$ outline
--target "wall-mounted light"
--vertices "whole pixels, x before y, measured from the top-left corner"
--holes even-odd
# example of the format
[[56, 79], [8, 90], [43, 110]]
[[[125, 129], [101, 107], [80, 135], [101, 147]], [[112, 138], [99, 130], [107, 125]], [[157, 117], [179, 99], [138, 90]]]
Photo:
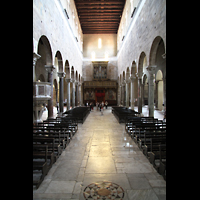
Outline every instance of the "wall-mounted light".
[[101, 48], [102, 46], [102, 41], [100, 37], [98, 40], [98, 48]]

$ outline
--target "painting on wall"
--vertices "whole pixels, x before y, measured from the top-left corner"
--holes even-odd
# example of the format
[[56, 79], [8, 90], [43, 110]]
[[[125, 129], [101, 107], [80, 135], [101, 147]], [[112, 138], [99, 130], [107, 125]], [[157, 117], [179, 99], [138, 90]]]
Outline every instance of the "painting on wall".
[[116, 92], [112, 89], [107, 89], [106, 93], [105, 94], [105, 99], [108, 100], [116, 100]]
[[93, 90], [87, 90], [84, 95], [85, 95], [84, 98], [86, 100], [95, 100], [95, 94]]

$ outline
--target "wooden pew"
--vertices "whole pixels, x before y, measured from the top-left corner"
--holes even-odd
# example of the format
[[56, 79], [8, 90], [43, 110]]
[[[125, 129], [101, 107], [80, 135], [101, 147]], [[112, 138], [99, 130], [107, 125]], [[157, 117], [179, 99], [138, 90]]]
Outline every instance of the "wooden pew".
[[[157, 118], [149, 117], [138, 117], [140, 118], [130, 119], [129, 120], [125, 125], [126, 132], [130, 134], [133, 130], [134, 131], [135, 128], [139, 128], [139, 125], [141, 125], [141, 127], [150, 126], [151, 123], [154, 123], [155, 124], [159, 122]], [[137, 125], [138, 127], [135, 126]]]
[[140, 113], [133, 110], [129, 109], [125, 107], [123, 107], [113, 106], [112, 108], [112, 112], [118, 121], [119, 123], [123, 123], [125, 122], [127, 117], [133, 117], [139, 115]]
[[77, 121], [83, 124], [85, 120], [89, 114], [90, 113], [89, 108], [90, 107], [85, 107], [86, 106], [82, 107], [77, 107], [67, 111], [62, 114], [67, 114], [67, 117], [74, 117], [78, 120]]
[[68, 127], [70, 126], [66, 126], [66, 125], [62, 123], [46, 122], [41, 122], [43, 123], [38, 123], [38, 125], [33, 127], [33, 131], [36, 132], [36, 131], [41, 132], [45, 132], [47, 133], [54, 132], [54, 134], [59, 133], [61, 134], [56, 136], [55, 137], [60, 139], [60, 141], [62, 137], [63, 143], [62, 145], [64, 149], [68, 143], [69, 143], [73, 136], [73, 132], [71, 128]]
[[[159, 145], [160, 159], [160, 163], [158, 173], [159, 171], [159, 175], [160, 173], [166, 181], [166, 144], [164, 145]], [[164, 151], [165, 153], [164, 157], [162, 153]]]
[[140, 134], [138, 140], [137, 138], [139, 148], [142, 149], [143, 149], [144, 145], [149, 144], [151, 144], [151, 139], [154, 138], [155, 140], [159, 140], [166, 141], [166, 129], [148, 129], [142, 134]]
[[54, 150], [55, 156], [54, 154], [56, 161], [57, 159], [61, 154], [64, 149], [65, 148], [61, 145], [63, 145], [63, 141], [59, 138], [59, 139], [58, 141], [56, 137], [54, 136], [61, 133], [57, 133], [51, 132], [52, 133], [40, 132], [35, 132], [37, 133], [33, 133], [33, 142], [37, 144], [37, 143], [41, 143], [42, 144], [46, 142], [43, 140], [39, 140], [41, 141], [37, 140], [40, 138], [44, 139], [42, 138], [50, 138], [55, 139], [54, 146], [54, 147], [52, 143], [45, 144], [48, 146], [49, 150], [52, 150], [53, 152], [53, 148], [54, 148]]
[[38, 188], [43, 180], [46, 174], [48, 173], [49, 169], [47, 165], [47, 160], [48, 146], [46, 145], [33, 145], [33, 149], [37, 152], [37, 148], [38, 149], [44, 148], [45, 156], [44, 154], [45, 160], [43, 161], [33, 161], [33, 175], [34, 175], [38, 174], [39, 176], [40, 177], [35, 177], [33, 176], [33, 181], [33, 185], [35, 185], [37, 189]]
[[148, 123], [141, 122], [143, 123], [139, 122], [135, 122], [134, 125], [133, 125], [130, 127], [128, 132], [131, 137], [132, 138], [133, 138], [136, 143], [138, 142], [137, 138], [139, 137], [137, 136], [141, 136], [139, 135], [144, 133], [144, 131], [145, 131], [149, 129], [149, 130], [154, 129], [162, 129], [166, 127], [165, 125], [164, 127], [162, 120], [161, 122], [157, 121], [153, 122], [146, 122]]
[[[49, 169], [56, 160], [55, 159], [55, 153], [54, 148], [55, 144], [55, 140], [54, 138], [40, 137], [33, 136], [33, 159], [45, 159], [47, 155], [47, 159], [49, 159], [49, 164], [48, 162]], [[36, 144], [44, 145], [44, 144], [48, 146], [48, 144], [52, 144], [52, 148], [50, 149], [49, 147], [48, 150], [47, 154], [46, 156], [45, 151], [41, 150], [41, 148], [36, 146], [38, 145]], [[37, 149], [34, 149], [35, 148]]]
[[70, 137], [69, 133], [67, 133], [66, 134], [65, 129], [63, 129], [52, 127], [52, 130], [50, 127], [47, 131], [45, 128], [40, 128], [37, 127], [33, 128], [33, 135], [36, 136], [40, 136], [44, 137], [55, 138], [55, 143], [61, 144], [59, 145], [62, 147], [63, 151], [69, 143], [70, 141]]
[[165, 178], [166, 162], [166, 144], [167, 143], [158, 145], [159, 148], [148, 153], [149, 157], [149, 160], [150, 162], [159, 173]]

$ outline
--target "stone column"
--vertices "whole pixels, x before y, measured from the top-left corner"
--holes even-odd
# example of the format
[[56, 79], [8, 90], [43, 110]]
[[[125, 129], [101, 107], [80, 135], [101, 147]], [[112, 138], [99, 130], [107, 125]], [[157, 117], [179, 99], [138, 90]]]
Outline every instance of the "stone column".
[[164, 109], [165, 111], [166, 103], [166, 78], [163, 78], [163, 97], [164, 105]]
[[148, 101], [149, 113], [149, 117], [154, 117], [154, 84], [153, 79], [154, 79], [153, 75], [155, 72], [156, 66], [149, 66], [146, 68], [149, 74], [149, 78], [148, 82], [149, 86], [148, 97]]
[[118, 84], [118, 106], [122, 105], [121, 104], [121, 84]]
[[77, 81], [75, 81], [75, 106], [78, 106], [79, 102], [79, 88], [78, 90], [79, 85], [78, 87], [79, 82]]
[[48, 72], [48, 82], [52, 83], [51, 84], [51, 98], [52, 99], [48, 100], [48, 118], [53, 118], [53, 70], [56, 68], [52, 65], [45, 65], [45, 67]]
[[35, 66], [37, 61], [41, 56], [38, 54], [34, 52], [33, 53], [33, 82], [37, 81], [36, 80], [35, 70]]
[[126, 81], [126, 107], [129, 108], [129, 82], [131, 81], [127, 80]]
[[75, 106], [75, 80], [71, 80], [72, 84], [72, 108], [76, 107]]
[[78, 85], [78, 94], [79, 92], [78, 97], [79, 97], [78, 100], [78, 106], [81, 106], [82, 105], [81, 96], [81, 88], [82, 84], [80, 82]]
[[70, 85], [71, 79], [69, 78], [65, 78], [65, 79], [67, 83], [67, 89], [68, 87], [67, 92], [67, 110], [71, 109], [70, 108]]
[[64, 103], [63, 104], [64, 100], [64, 83], [63, 79], [65, 76], [65, 72], [57, 72], [59, 79], [59, 109], [60, 113], [63, 113]]
[[[165, 111], [166, 103], [166, 74], [164, 78], [163, 76], [163, 99], [164, 105], [164, 109]], [[165, 52], [162, 56], [166, 63], [166, 59], [165, 61], [166, 57], [166, 53]]]
[[155, 81], [155, 108], [158, 109], [158, 86], [159, 80], [157, 81]]
[[138, 81], [138, 112], [141, 113], [142, 113], [142, 103], [143, 91], [142, 93], [143, 87], [142, 82], [142, 78], [143, 72], [141, 75], [137, 73]]
[[125, 100], [124, 96], [125, 98], [125, 83], [122, 83], [122, 93], [121, 98], [122, 104], [121, 102], [122, 106], [124, 106]]
[[134, 110], [134, 99], [135, 98], [134, 91], [134, 81], [136, 77], [133, 75], [132, 74], [130, 78], [131, 82], [131, 109]]

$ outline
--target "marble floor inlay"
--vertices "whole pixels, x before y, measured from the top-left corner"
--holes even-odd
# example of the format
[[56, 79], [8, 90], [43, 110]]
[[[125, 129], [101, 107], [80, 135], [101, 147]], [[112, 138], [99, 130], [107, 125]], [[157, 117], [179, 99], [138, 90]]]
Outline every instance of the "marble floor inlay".
[[102, 182], [93, 183], [89, 185], [84, 189], [83, 194], [86, 200], [94, 199], [97, 200], [116, 200], [114, 199], [122, 200], [124, 197], [124, 191], [122, 187], [115, 183], [104, 181]]

